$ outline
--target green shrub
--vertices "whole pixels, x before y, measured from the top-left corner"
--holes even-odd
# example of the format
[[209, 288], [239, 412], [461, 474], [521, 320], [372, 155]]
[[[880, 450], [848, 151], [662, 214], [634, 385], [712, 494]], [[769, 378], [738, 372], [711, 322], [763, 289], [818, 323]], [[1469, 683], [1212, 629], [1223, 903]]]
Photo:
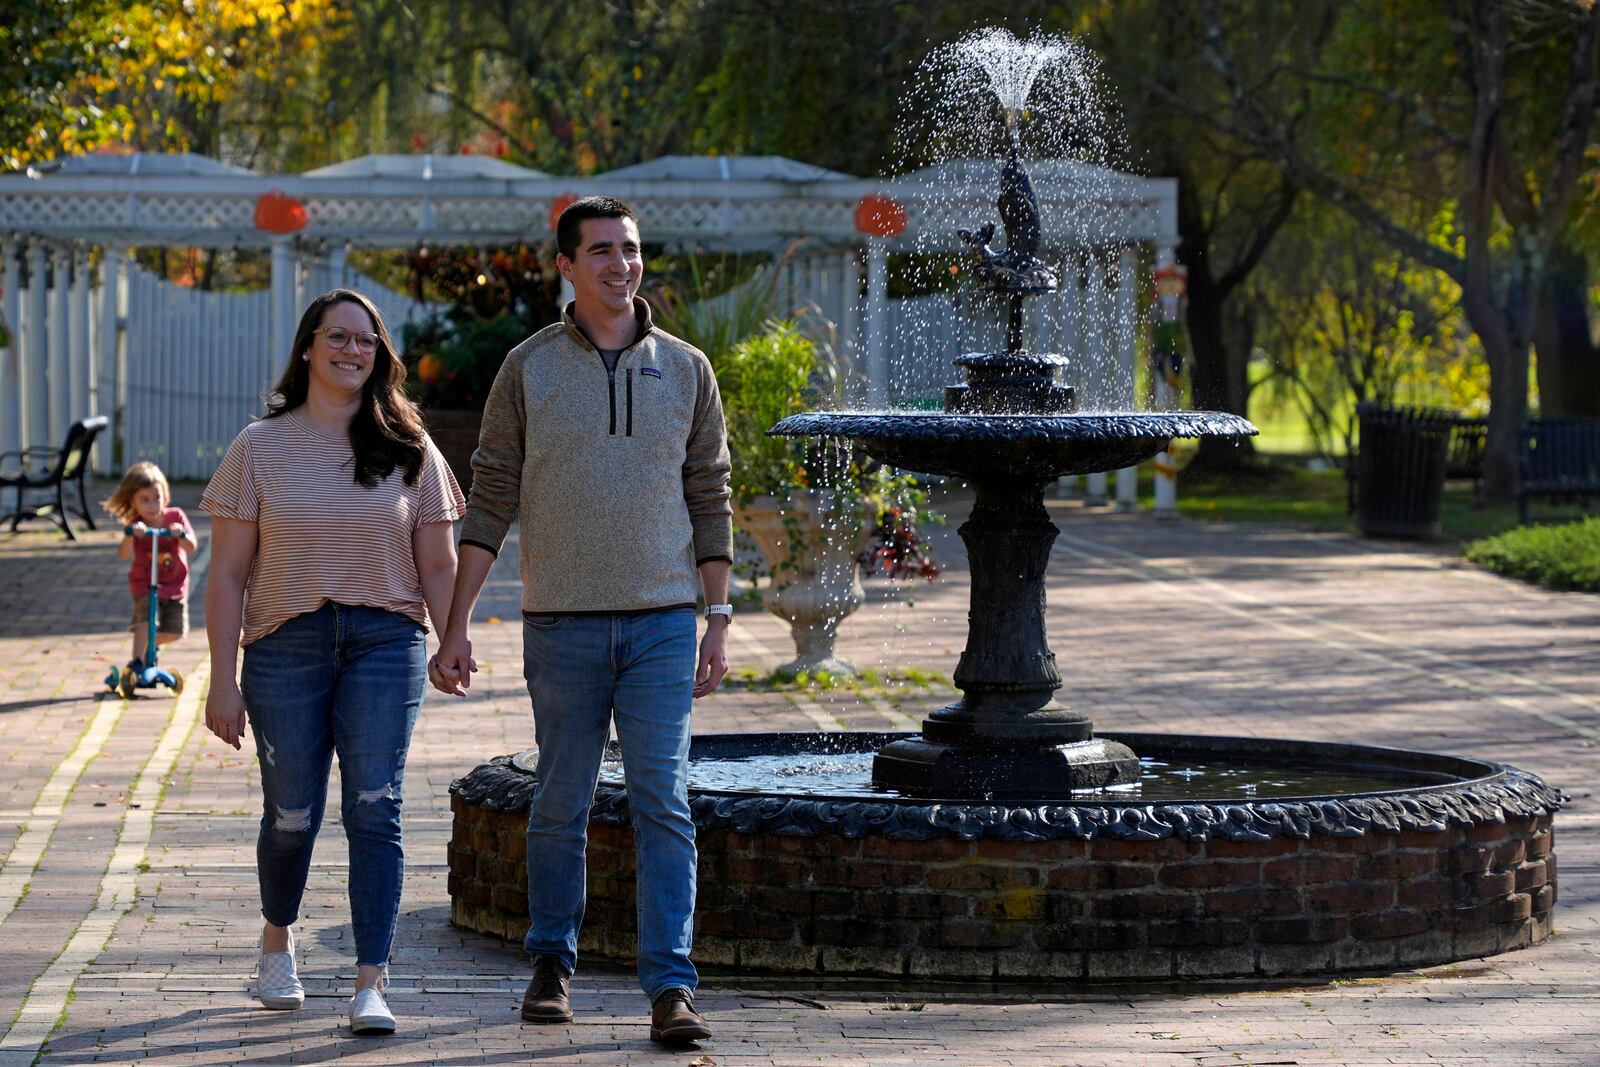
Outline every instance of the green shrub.
[[[768, 430], [785, 417], [819, 407], [838, 390], [839, 372], [827, 346], [820, 347], [792, 320], [767, 320], [761, 332], [733, 344], [714, 365], [725, 415], [732, 468], [731, 486], [735, 504], [744, 508], [761, 496], [785, 497], [792, 493], [817, 490], [835, 528], [864, 522], [873, 544], [858, 559], [868, 574], [880, 572], [891, 578], [917, 577], [933, 580], [940, 571], [918, 529], [918, 524], [943, 523], [943, 517], [927, 507], [928, 493], [913, 475], [873, 462], [860, 447], [840, 441], [768, 436]], [[787, 518], [789, 561], [774, 564], [779, 571], [789, 568], [807, 548], [796, 519]]]
[[1469, 560], [1493, 572], [1537, 583], [1551, 589], [1600, 592], [1600, 516], [1578, 522], [1558, 525], [1525, 526], [1467, 545], [1466, 555]]
[[815, 344], [791, 321], [767, 322], [766, 331], [732, 345], [717, 363], [716, 371], [728, 430], [728, 441], [733, 463], [733, 492], [742, 502], [759, 495], [780, 495], [807, 484], [805, 440], [767, 436], [767, 430], [783, 418], [807, 409], [806, 399], [817, 357]]

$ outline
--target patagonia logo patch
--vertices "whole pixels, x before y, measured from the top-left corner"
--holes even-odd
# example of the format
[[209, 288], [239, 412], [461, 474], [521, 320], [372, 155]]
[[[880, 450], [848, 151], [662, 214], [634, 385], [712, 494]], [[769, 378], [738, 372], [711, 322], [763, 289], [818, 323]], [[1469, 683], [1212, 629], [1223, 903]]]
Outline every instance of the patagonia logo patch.
[[646, 376], [653, 377], [659, 379], [662, 377], [660, 369], [652, 367], [645, 367], [640, 370], [641, 377]]

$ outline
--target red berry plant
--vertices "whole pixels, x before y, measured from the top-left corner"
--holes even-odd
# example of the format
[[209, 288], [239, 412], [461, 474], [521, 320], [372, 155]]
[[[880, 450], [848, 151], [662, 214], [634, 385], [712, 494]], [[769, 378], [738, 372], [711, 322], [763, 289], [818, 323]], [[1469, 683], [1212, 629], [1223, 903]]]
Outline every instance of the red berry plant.
[[871, 576], [880, 573], [892, 580], [919, 578], [931, 582], [937, 579], [941, 570], [917, 524], [914, 504], [909, 515], [906, 507], [895, 504], [885, 506], [879, 513], [878, 520], [869, 533], [869, 544], [858, 556], [858, 562], [864, 575]]

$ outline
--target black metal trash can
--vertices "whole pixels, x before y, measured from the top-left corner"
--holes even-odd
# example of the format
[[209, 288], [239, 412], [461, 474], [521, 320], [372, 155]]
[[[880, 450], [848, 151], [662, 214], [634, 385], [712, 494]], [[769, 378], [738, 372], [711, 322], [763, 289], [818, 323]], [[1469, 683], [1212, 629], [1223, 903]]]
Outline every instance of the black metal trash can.
[[1358, 406], [1359, 437], [1356, 520], [1359, 530], [1368, 537], [1423, 538], [1439, 536], [1443, 489], [1455, 416], [1453, 412], [1422, 408], [1399, 408], [1370, 403]]

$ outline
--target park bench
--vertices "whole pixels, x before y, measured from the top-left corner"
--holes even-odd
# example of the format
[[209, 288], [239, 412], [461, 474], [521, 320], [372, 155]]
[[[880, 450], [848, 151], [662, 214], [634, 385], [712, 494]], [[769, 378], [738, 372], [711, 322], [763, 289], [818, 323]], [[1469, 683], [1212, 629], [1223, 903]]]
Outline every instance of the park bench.
[[[66, 440], [59, 450], [43, 446], [23, 449], [0, 454], [0, 490], [11, 488], [16, 492], [14, 511], [0, 519], [0, 524], [10, 520], [10, 530], [15, 533], [19, 523], [25, 519], [48, 517], [57, 523], [72, 541], [77, 539], [70, 526], [66, 490], [68, 483], [75, 483], [77, 500], [75, 511], [91, 530], [96, 529], [87, 501], [84, 481], [89, 465], [90, 452], [96, 438], [109, 424], [107, 416], [96, 416], [74, 422], [69, 429]], [[24, 492], [29, 490], [53, 492], [53, 500], [24, 505]], [[14, 462], [15, 470], [8, 469]]]
[[1519, 455], [1519, 518], [1524, 525], [1528, 522], [1530, 498], [1537, 496], [1556, 502], [1577, 501], [1600, 495], [1600, 418], [1551, 418], [1530, 420], [1521, 432]]

